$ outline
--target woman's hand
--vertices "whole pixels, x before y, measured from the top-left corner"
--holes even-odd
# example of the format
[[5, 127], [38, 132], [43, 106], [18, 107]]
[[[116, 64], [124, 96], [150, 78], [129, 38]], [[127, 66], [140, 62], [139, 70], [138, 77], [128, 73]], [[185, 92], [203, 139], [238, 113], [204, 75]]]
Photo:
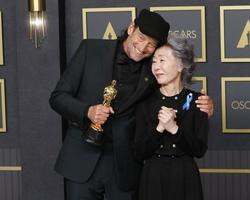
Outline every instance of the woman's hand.
[[164, 131], [165, 130], [171, 133], [172, 134], [176, 134], [178, 129], [178, 127], [175, 120], [177, 111], [172, 108], [168, 108], [164, 106], [162, 106], [158, 114], [159, 123], [158, 124], [156, 130], [159, 132], [163, 133]]

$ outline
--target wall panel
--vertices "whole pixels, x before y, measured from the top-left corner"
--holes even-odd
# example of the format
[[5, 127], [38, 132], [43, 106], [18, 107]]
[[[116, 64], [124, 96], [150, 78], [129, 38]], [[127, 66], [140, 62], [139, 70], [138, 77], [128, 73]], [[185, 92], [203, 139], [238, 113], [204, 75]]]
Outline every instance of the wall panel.
[[24, 199], [26, 200], [63, 199], [63, 184], [62, 180], [53, 170], [54, 161], [57, 154], [58, 147], [61, 142], [61, 130], [60, 119], [53, 113], [49, 107], [48, 102], [49, 95], [53, 88], [60, 73], [60, 65], [59, 48], [58, 31], [59, 27], [58, 18], [58, 1], [47, 1], [47, 7], [48, 29], [46, 38], [41, 48], [36, 50], [29, 39], [28, 20], [28, 6], [27, 1], [4, 0], [0, 0], [0, 7], [2, 22], [3, 59], [4, 61], [3, 65], [0, 64], [0, 80], [4, 79], [5, 87], [6, 121], [7, 130], [0, 133], [0, 200], [17, 200]]
[[[249, 192], [250, 180], [250, 135], [248, 131], [243, 134], [236, 131], [224, 134], [222, 124], [222, 114], [221, 77], [250, 77], [249, 61], [245, 62], [235, 61], [231, 62], [221, 59], [221, 20], [220, 6], [236, 6], [249, 5], [249, 0], [212, 0], [204, 1], [192, 0], [188, 1], [180, 0], [171, 1], [159, 0], [150, 1], [140, 0], [107, 0], [103, 1], [97, 0], [72, 0], [47, 1], [48, 33], [40, 49], [35, 49], [28, 37], [27, 17], [27, 1], [0, 0], [0, 7], [2, 22], [3, 62], [0, 66], [0, 79], [5, 81], [6, 132], [0, 133], [0, 200], [17, 200], [22, 199], [26, 200], [63, 199], [63, 185], [62, 178], [53, 171], [53, 166], [61, 144], [62, 134], [60, 117], [51, 110], [48, 104], [48, 98], [60, 75], [60, 70], [65, 68], [83, 37], [82, 9], [89, 8], [136, 7], [136, 15], [143, 8], [179, 6], [201, 6], [205, 8], [206, 41], [206, 62], [199, 62], [195, 76], [206, 78], [206, 92], [213, 97], [215, 105], [215, 112], [213, 117], [210, 121], [209, 144], [209, 150], [205, 157], [198, 161], [201, 173], [205, 197], [205, 200], [248, 200], [250, 196]], [[234, 19], [239, 15], [239, 19], [250, 20], [246, 15], [241, 18], [239, 14], [226, 9], [225, 19]], [[241, 21], [234, 30], [237, 34], [230, 35], [235, 39], [235, 35], [242, 35], [241, 25], [242, 23], [247, 31], [248, 23]], [[225, 23], [224, 31], [232, 31], [229, 26]], [[243, 48], [250, 53], [250, 43]], [[231, 48], [226, 56], [233, 54]], [[197, 88], [202, 87], [201, 81], [199, 82]], [[36, 175], [31, 174], [34, 170], [38, 171]], [[249, 120], [245, 117], [236, 120]], [[97, 22], [96, 27], [101, 27]], [[247, 38], [250, 40], [250, 33]], [[115, 35], [120, 34], [120, 30]], [[226, 42], [231, 41], [226, 38]], [[233, 90], [238, 92], [236, 88]]]
[[[121, 7], [136, 7], [137, 15], [142, 8], [160, 7], [164, 7], [204, 6], [205, 10], [206, 42], [206, 61], [197, 63], [197, 69], [195, 73], [195, 77], [204, 77], [206, 80], [206, 89], [208, 94], [213, 97], [215, 106], [215, 112], [213, 117], [210, 121], [209, 141], [208, 152], [204, 158], [198, 161], [201, 172], [203, 187], [204, 188], [205, 200], [248, 200], [250, 197], [249, 191], [250, 179], [250, 162], [249, 158], [250, 142], [250, 133], [242, 134], [235, 132], [228, 134], [223, 133], [222, 124], [222, 112], [221, 89], [221, 77], [246, 77], [250, 76], [250, 70], [249, 63], [237, 62], [232, 63], [226, 62], [221, 62], [221, 48], [220, 44], [221, 40], [220, 29], [220, 6], [239, 5], [249, 5], [249, 0], [238, 0], [240, 1], [231, 0], [225, 1], [219, 0], [197, 1], [199, 0], [185, 1], [181, 0], [171, 1], [156, 0], [152, 1], [139, 0], [135, 1], [129, 0], [125, 1], [117, 0], [97, 1], [99, 0], [74, 1], [66, 0], [66, 8], [65, 12], [66, 18], [66, 36], [67, 61], [68, 63], [83, 36], [82, 35], [83, 22], [80, 14], [82, 8], [98, 8]], [[102, 27], [103, 25], [98, 25], [99, 21], [96, 21], [96, 27]], [[250, 51], [250, 43], [245, 49]], [[203, 87], [200, 83], [194, 87]], [[239, 120], [248, 120], [248, 118], [240, 118]], [[237, 32], [242, 30], [233, 30]]]

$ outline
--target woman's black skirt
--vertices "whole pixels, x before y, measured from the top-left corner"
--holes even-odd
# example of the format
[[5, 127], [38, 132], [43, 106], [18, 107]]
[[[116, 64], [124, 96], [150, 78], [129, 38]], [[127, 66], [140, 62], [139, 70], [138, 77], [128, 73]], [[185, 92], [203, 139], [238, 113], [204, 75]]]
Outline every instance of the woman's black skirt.
[[143, 169], [141, 178], [139, 195], [141, 200], [203, 200], [202, 188], [201, 184], [200, 175], [197, 165], [193, 158], [189, 156], [173, 157], [167, 157], [163, 156], [159, 157], [156, 155], [145, 161]]

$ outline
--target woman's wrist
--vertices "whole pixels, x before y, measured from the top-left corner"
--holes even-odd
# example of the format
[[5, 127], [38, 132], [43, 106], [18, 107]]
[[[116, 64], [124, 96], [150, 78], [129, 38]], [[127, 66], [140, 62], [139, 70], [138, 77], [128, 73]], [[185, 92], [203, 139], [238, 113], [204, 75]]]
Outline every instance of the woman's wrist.
[[174, 135], [177, 133], [179, 127], [176, 125], [172, 127], [167, 131]]
[[164, 131], [164, 127], [163, 127], [159, 125], [156, 127], [156, 130], [161, 133], [165, 132]]

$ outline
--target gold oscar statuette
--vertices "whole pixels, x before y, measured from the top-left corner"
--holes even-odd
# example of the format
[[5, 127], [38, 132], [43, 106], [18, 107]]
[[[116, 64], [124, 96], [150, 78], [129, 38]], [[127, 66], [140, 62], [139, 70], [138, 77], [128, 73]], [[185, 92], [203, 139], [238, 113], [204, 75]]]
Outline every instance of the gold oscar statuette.
[[[102, 135], [103, 129], [100, 124], [95, 123], [91, 123], [90, 127], [89, 128], [86, 132], [83, 133], [82, 137], [85, 142], [89, 143], [99, 146], [102, 144], [103, 133]], [[108, 107], [111, 105], [111, 101], [115, 98], [117, 94], [117, 90], [115, 89], [116, 81], [114, 80], [113, 79], [111, 85], [108, 86], [104, 88], [103, 96], [103, 100], [102, 104], [107, 107]]]

